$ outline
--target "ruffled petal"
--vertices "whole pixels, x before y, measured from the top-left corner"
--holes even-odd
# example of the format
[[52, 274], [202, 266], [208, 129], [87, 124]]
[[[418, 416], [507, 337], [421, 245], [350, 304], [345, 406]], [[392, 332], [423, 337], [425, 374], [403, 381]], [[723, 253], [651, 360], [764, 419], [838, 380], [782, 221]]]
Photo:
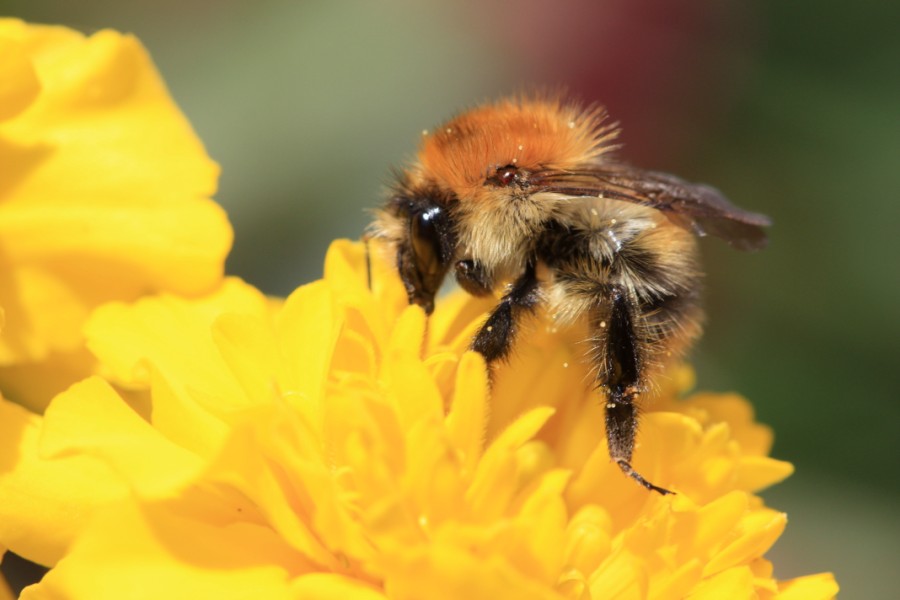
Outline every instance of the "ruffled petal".
[[778, 592], [775, 597], [779, 600], [829, 600], [836, 597], [839, 590], [839, 586], [830, 572], [798, 578], [778, 583]]
[[0, 37], [0, 121], [10, 119], [26, 109], [39, 94], [41, 86], [31, 60], [23, 46], [13, 39]]
[[75, 385], [52, 401], [45, 414], [41, 440], [41, 452], [48, 457], [90, 456], [98, 459], [107, 465], [143, 497], [167, 497], [198, 475], [203, 465], [199, 457], [168, 440], [126, 404], [118, 394], [102, 379], [94, 377]]
[[57, 562], [90, 516], [100, 507], [127, 494], [128, 487], [110, 468], [90, 456], [76, 455], [58, 459], [43, 458], [39, 452], [42, 418], [14, 404], [0, 400], [0, 513], [0, 544], [34, 562], [49, 566]]
[[[145, 293], [163, 290], [192, 295], [207, 291], [221, 280], [225, 255], [231, 246], [232, 232], [224, 213], [209, 197], [215, 192], [218, 170], [171, 99], [145, 50], [135, 38], [106, 30], [88, 37], [61, 27], [28, 25], [16, 19], [0, 19], [0, 164], [4, 165], [0, 191], [0, 301], [7, 323], [0, 339], [0, 365], [30, 364], [37, 368], [51, 355], [78, 352], [82, 346], [81, 327], [92, 309], [109, 300], [132, 300]], [[24, 399], [41, 408], [50, 399], [28, 390]]]
[[[85, 328], [88, 348], [99, 358], [102, 373], [118, 384], [130, 387], [147, 387], [153, 372], [158, 373], [181, 397], [192, 397], [210, 413], [222, 415], [233, 409], [250, 405], [243, 389], [223, 357], [212, 329], [218, 318], [229, 313], [264, 324], [268, 322], [270, 307], [266, 298], [256, 290], [239, 280], [231, 278], [213, 293], [197, 300], [189, 300], [170, 295], [146, 298], [131, 305], [117, 303], [103, 306], [94, 313]], [[177, 339], [191, 339], [191, 344], [172, 344]]]
[[138, 506], [133, 502], [124, 502], [109, 507], [97, 515], [61, 562], [39, 583], [24, 590], [21, 599], [26, 600], [42, 600], [62, 597], [118, 600], [125, 597], [135, 600], [215, 598], [223, 600], [253, 598], [291, 600], [290, 582], [295, 568], [282, 540], [268, 528], [240, 522], [212, 525], [164, 504]]

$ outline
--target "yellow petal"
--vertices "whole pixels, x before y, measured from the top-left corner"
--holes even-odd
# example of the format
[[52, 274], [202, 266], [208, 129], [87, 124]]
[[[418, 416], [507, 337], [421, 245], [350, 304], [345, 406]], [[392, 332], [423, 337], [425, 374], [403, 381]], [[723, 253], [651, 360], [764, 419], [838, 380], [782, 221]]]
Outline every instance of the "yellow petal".
[[278, 382], [283, 380], [282, 360], [279, 354], [274, 333], [266, 320], [257, 315], [226, 313], [218, 317], [210, 327], [214, 344], [223, 360], [223, 372], [231, 375], [242, 390], [249, 406], [256, 403], [269, 403], [284, 393]]
[[[18, 52], [0, 52], [13, 79], [2, 77], [4, 89], [19, 99], [4, 105], [8, 118], [0, 123], [0, 164], [5, 165], [0, 185], [0, 239], [4, 248], [0, 260], [0, 302], [7, 314], [7, 327], [0, 341], [0, 364], [42, 360], [51, 352], [73, 352], [81, 344], [80, 329], [90, 310], [108, 300], [131, 300], [144, 293], [166, 289], [186, 294], [201, 293], [219, 282], [232, 234], [223, 211], [208, 198], [215, 190], [218, 171], [169, 96], [145, 51], [133, 37], [103, 30], [88, 38], [65, 28], [27, 25], [18, 20], [2, 19], [0, 36], [5, 48], [17, 47]], [[40, 90], [25, 110], [12, 110], [30, 96], [27, 69], [32, 69]]]
[[773, 579], [773, 574], [774, 568], [771, 562], [762, 558], [756, 558], [749, 565], [754, 575], [754, 583], [758, 590], [774, 595], [778, 589], [778, 582]]
[[87, 456], [75, 456], [53, 460], [39, 457], [39, 441], [41, 434], [42, 419], [19, 406], [0, 400], [0, 513], [0, 544], [30, 560], [45, 565], [52, 565], [57, 561], [94, 511], [127, 493], [127, 487], [107, 466]]
[[749, 456], [743, 458], [738, 465], [738, 469], [736, 486], [741, 489], [752, 491], [759, 491], [786, 479], [795, 471], [791, 463], [762, 456]]
[[697, 559], [690, 559], [672, 572], [658, 572], [652, 582], [649, 598], [655, 600], [665, 600], [671, 598], [683, 598], [693, 589], [701, 579], [702, 573], [702, 563]]
[[590, 589], [586, 578], [582, 572], [575, 569], [571, 569], [562, 573], [556, 586], [556, 591], [565, 598], [569, 600], [591, 600]]
[[782, 533], [787, 523], [787, 518], [785, 514], [769, 510], [757, 510], [745, 516], [739, 525], [737, 538], [725, 547], [705, 565], [704, 573], [708, 575], [716, 573], [724, 569], [750, 561], [750, 559], [761, 556], [770, 548]]
[[[403, 476], [403, 490], [407, 492], [398, 498], [387, 492], [385, 504], [397, 504], [404, 509], [404, 516], [391, 522], [394, 537], [398, 540], [418, 541], [425, 532], [434, 530], [457, 518], [462, 511], [461, 504], [466, 482], [459, 470], [459, 461], [452, 453], [437, 421], [422, 421], [409, 432], [406, 438], [407, 451]], [[385, 489], [390, 490], [390, 483], [387, 479]], [[382, 521], [380, 529], [385, 527], [386, 522]]]
[[282, 391], [288, 400], [303, 403], [320, 402], [327, 379], [333, 352], [343, 325], [343, 315], [337, 310], [333, 290], [323, 282], [317, 282], [302, 287], [290, 295], [277, 315], [275, 327], [278, 332], [276, 351], [280, 351], [284, 366], [284, 371], [278, 375]]
[[[143, 299], [132, 305], [109, 304], [95, 311], [85, 329], [89, 348], [98, 356], [103, 374], [121, 386], [143, 388], [153, 381], [153, 425], [179, 445], [201, 456], [210, 457], [218, 450], [228, 433], [227, 422], [234, 412], [264, 400], [271, 401], [276, 395], [274, 387], [267, 384], [265, 398], [255, 397], [252, 401], [244, 385], [249, 385], [251, 373], [233, 354], [228, 354], [229, 334], [222, 331], [232, 317], [219, 321], [224, 315], [235, 315], [234, 322], [256, 323], [246, 334], [267, 332], [272, 305], [260, 292], [236, 279], [227, 279], [214, 293], [192, 301], [167, 295]], [[255, 381], [270, 382], [277, 365], [267, 364], [267, 371]], [[260, 364], [257, 359], [248, 356], [249, 364]]]
[[40, 84], [30, 59], [21, 44], [9, 38], [3, 37], [0, 32], [0, 122], [13, 117], [30, 105], [40, 92]]
[[495, 518], [503, 512], [516, 491], [517, 469], [514, 452], [523, 444], [534, 436], [554, 413], [554, 409], [547, 407], [538, 407], [524, 414], [506, 428], [490, 445], [479, 463], [470, 488], [467, 493], [467, 499], [471, 504], [473, 511], [486, 521]]
[[516, 517], [517, 527], [515, 536], [511, 536], [510, 540], [515, 546], [509, 554], [511, 563], [524, 573], [528, 573], [532, 578], [544, 581], [549, 587], [555, 583], [565, 559], [565, 551], [567, 511], [561, 494], [572, 474], [566, 470], [556, 469], [543, 475], [530, 487], [534, 488], [523, 493], [522, 508]]
[[758, 596], [754, 587], [753, 574], [749, 568], [744, 566], [727, 569], [701, 582], [687, 598], [691, 600], [719, 600], [723, 599], [736, 600], [756, 600]]
[[[738, 394], [721, 394], [697, 393], [688, 398], [679, 409], [699, 417], [703, 423], [727, 423], [734, 437], [740, 444], [743, 451], [749, 454], [766, 455], [770, 451], [773, 440], [773, 434], [771, 428], [762, 424], [755, 422], [753, 406]], [[702, 415], [697, 415], [696, 411], [701, 411]]]
[[197, 520], [183, 517], [165, 505], [139, 507], [130, 502], [124, 502], [99, 513], [64, 559], [36, 585], [25, 589], [22, 600], [40, 600], [63, 597], [96, 600], [129, 598], [134, 600], [166, 598], [192, 600], [198, 598], [232, 599], [259, 598], [288, 600], [293, 597], [290, 591], [290, 580], [295, 569], [302, 568], [289, 548], [269, 529], [252, 524], [237, 523], [227, 526], [211, 526]]
[[589, 578], [591, 597], [599, 599], [612, 598], [627, 600], [642, 600], [647, 597], [648, 589], [647, 574], [643, 561], [627, 552], [617, 552], [603, 563]]
[[[0, 338], [0, 365], [13, 365], [21, 362], [36, 363], [47, 360], [51, 353], [70, 353], [78, 350], [82, 342], [81, 327], [91, 308], [102, 300], [94, 293], [100, 290], [74, 282], [65, 281], [56, 274], [39, 266], [14, 263], [0, 252], [0, 298], [5, 314], [3, 334]], [[4, 239], [3, 226], [0, 224], [0, 241]], [[3, 208], [0, 204], [0, 219], [3, 219]], [[73, 273], [70, 279], [78, 279]], [[89, 298], [82, 299], [82, 293]]]
[[93, 377], [74, 386], [53, 400], [45, 415], [41, 450], [50, 456], [81, 455], [93, 456], [110, 465], [114, 471], [144, 496], [163, 496], [173, 493], [199, 473], [203, 465], [199, 457], [170, 442], [129, 407], [107, 383], [99, 378]]
[[[310, 434], [312, 427], [299, 413], [291, 413], [278, 406], [261, 406], [244, 413], [242, 422], [237, 424], [206, 476], [213, 481], [225, 482], [249, 499], [284, 540], [310, 562], [333, 569], [338, 567], [338, 562], [327, 550], [323, 543], [339, 544], [340, 527], [345, 524], [342, 507], [332, 483], [332, 474], [321, 460], [319, 439]], [[331, 535], [325, 540], [319, 539], [312, 527], [314, 520], [324, 524], [320, 526]]]
[[407, 430], [422, 419], [443, 417], [443, 402], [440, 392], [429, 372], [425, 367], [420, 358], [426, 325], [424, 312], [419, 306], [411, 306], [403, 311], [390, 338], [388, 353], [388, 357], [383, 364], [383, 376], [393, 398], [402, 427]]
[[403, 310], [390, 336], [390, 340], [388, 361], [393, 358], [421, 358], [426, 325], [425, 313], [420, 307], [413, 305]]
[[215, 455], [228, 436], [229, 425], [207, 410], [190, 395], [175, 392], [164, 378], [155, 372], [152, 378], [152, 423], [162, 434], [198, 456], [209, 458]]
[[339, 302], [350, 309], [346, 318], [352, 323], [358, 318], [360, 330], [368, 330], [377, 344], [383, 344], [388, 337], [394, 319], [408, 304], [407, 296], [393, 268], [384, 255], [384, 249], [373, 239], [364, 245], [346, 240], [336, 240], [330, 247], [325, 259], [324, 279], [332, 288]]
[[83, 43], [84, 35], [68, 27], [52, 25], [41, 25], [30, 23], [14, 18], [0, 17], [0, 37], [19, 43], [33, 59], [36, 63], [44, 64], [57, 60], [57, 55], [62, 55], [79, 46]]
[[[147, 386], [152, 370], [158, 371], [175, 392], [189, 397], [207, 395], [217, 399], [206, 407], [214, 414], [225, 412], [229, 407], [222, 403], [231, 403], [233, 407], [247, 406], [246, 396], [223, 359], [212, 335], [212, 324], [223, 314], [247, 315], [264, 322], [268, 317], [270, 308], [265, 297], [255, 289], [239, 280], [227, 279], [213, 294], [194, 300], [188, 300], [165, 294], [158, 297], [146, 298], [130, 305], [116, 303], [103, 306], [94, 313], [85, 328], [89, 348], [98, 358], [106, 376], [125, 386]], [[172, 340], [181, 340], [180, 344], [172, 344]]]
[[[558, 411], [561, 405], [572, 397], [560, 392], [560, 380], [575, 376], [563, 365], [571, 359], [568, 350], [561, 350], [558, 345], [549, 347], [537, 344], [532, 340], [521, 340], [507, 367], [496, 370], [492, 396], [506, 401], [492, 403], [492, 426], [488, 431], [489, 435], [495, 434], [496, 430], [515, 419], [517, 415], [539, 406], [551, 406]], [[574, 384], [580, 386], [579, 393], [574, 397], [581, 398], [589, 387], [584, 380], [575, 380]], [[595, 424], [597, 438], [603, 437], [602, 421]], [[594, 402], [599, 402], [601, 396], [597, 395]]]
[[[105, 29], [87, 38], [73, 32], [64, 36], [44, 35], [49, 28], [26, 26], [21, 41], [29, 47], [38, 77], [44, 84], [42, 92], [29, 111], [22, 114], [5, 131], [9, 139], [31, 144], [41, 141], [56, 145], [56, 152], [44, 157], [37, 171], [18, 183], [16, 199], [41, 198], [37, 192], [54, 185], [53, 191], [68, 190], [69, 197], [83, 200], [95, 196], [95, 202], [112, 206], [124, 191], [131, 189], [128, 199], [138, 205], [180, 202], [186, 199], [207, 196], [214, 192], [218, 168], [207, 157], [186, 120], [176, 108], [146, 52], [135, 38]], [[57, 195], [50, 195], [44, 201], [60, 203]], [[86, 172], [96, 173], [96, 177], [77, 177]]]
[[496, 558], [481, 559], [453, 546], [434, 544], [430, 547], [417, 550], [411, 549], [403, 558], [392, 563], [385, 582], [386, 596], [398, 600], [418, 600], [424, 598], [431, 600], [495, 600], [499, 598], [514, 598], [518, 600], [557, 600], [561, 597]]
[[591, 573], [607, 554], [609, 554], [612, 523], [608, 513], [598, 505], [585, 505], [572, 518], [567, 525], [564, 560], [565, 565], [578, 570], [583, 574], [587, 575]]
[[310, 573], [295, 578], [290, 585], [290, 590], [293, 598], [301, 600], [386, 600], [386, 596], [375, 588], [358, 580], [332, 573]]
[[461, 455], [466, 471], [471, 472], [481, 456], [488, 416], [488, 382], [486, 365], [481, 355], [468, 351], [461, 359], [457, 370], [456, 383], [452, 404], [446, 419], [447, 434], [450, 442]]
[[11, 265], [35, 263], [56, 283], [86, 294], [85, 303], [121, 298], [127, 300], [150, 290], [171, 290], [186, 294], [196, 294], [207, 290], [221, 278], [223, 260], [230, 246], [231, 237], [224, 211], [212, 202], [193, 197], [191, 202], [178, 203], [166, 202], [144, 205], [109, 206], [100, 202], [63, 204], [23, 200], [0, 208], [3, 218], [0, 233], [5, 245], [5, 262]]
[[828, 600], [837, 596], [839, 586], [831, 573], [823, 573], [794, 579], [779, 583], [778, 592], [775, 597], [779, 600]]
[[689, 500], [680, 496], [675, 499], [673, 506], [677, 516], [674, 526], [673, 537], [679, 541], [676, 551], [678, 556], [684, 559], [696, 557], [706, 561], [736, 527], [747, 511], [749, 502], [746, 494], [737, 491], [725, 495], [706, 505], [698, 508], [692, 507]]
[[51, 399], [72, 385], [92, 373], [96, 363], [95, 357], [82, 346], [71, 352], [52, 352], [43, 361], [27, 362], [20, 362], [5, 366], [0, 366], [0, 384], [6, 397], [24, 406], [37, 413], [43, 412]]

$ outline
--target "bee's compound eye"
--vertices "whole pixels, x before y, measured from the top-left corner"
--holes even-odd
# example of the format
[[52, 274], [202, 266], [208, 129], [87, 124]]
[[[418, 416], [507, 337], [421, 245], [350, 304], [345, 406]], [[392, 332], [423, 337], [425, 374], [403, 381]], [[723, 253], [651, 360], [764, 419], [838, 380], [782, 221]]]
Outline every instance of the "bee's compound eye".
[[421, 274], [430, 274], [439, 270], [441, 265], [441, 241], [438, 221], [443, 218], [442, 210], [438, 207], [432, 207], [412, 216], [410, 224], [412, 247], [418, 263], [419, 267], [426, 272]]
[[513, 165], [509, 165], [497, 169], [496, 180], [499, 185], [506, 187], [512, 184], [516, 180], [518, 173], [518, 169]]

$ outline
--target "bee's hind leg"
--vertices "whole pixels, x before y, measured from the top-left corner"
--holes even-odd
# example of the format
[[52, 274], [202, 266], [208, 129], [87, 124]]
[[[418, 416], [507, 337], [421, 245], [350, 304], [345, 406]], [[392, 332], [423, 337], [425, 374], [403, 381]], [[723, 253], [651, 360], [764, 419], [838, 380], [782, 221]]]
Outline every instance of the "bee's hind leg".
[[634, 319], [626, 292], [621, 286], [611, 286], [609, 297], [608, 311], [595, 311], [592, 325], [600, 335], [596, 339], [600, 346], [597, 353], [601, 363], [598, 375], [598, 382], [606, 395], [605, 418], [609, 454], [623, 472], [646, 488], [664, 495], [673, 493], [649, 482], [632, 467], [631, 462], [637, 428], [637, 409], [635, 399], [643, 387], [641, 378], [642, 364], [641, 347], [636, 338]]

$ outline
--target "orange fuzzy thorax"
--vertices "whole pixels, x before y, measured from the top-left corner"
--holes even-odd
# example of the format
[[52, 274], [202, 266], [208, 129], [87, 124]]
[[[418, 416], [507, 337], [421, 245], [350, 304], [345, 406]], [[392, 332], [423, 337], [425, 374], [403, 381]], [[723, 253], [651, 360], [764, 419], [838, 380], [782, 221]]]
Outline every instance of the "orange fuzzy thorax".
[[610, 142], [619, 134], [616, 125], [603, 123], [607, 113], [601, 107], [583, 111], [554, 99], [534, 99], [516, 98], [481, 106], [460, 115], [425, 135], [418, 157], [422, 170], [440, 186], [447, 186], [461, 196], [467, 196], [483, 186], [486, 176], [499, 168], [510, 165], [529, 170], [544, 168], [567, 169], [591, 161], [615, 147]]

